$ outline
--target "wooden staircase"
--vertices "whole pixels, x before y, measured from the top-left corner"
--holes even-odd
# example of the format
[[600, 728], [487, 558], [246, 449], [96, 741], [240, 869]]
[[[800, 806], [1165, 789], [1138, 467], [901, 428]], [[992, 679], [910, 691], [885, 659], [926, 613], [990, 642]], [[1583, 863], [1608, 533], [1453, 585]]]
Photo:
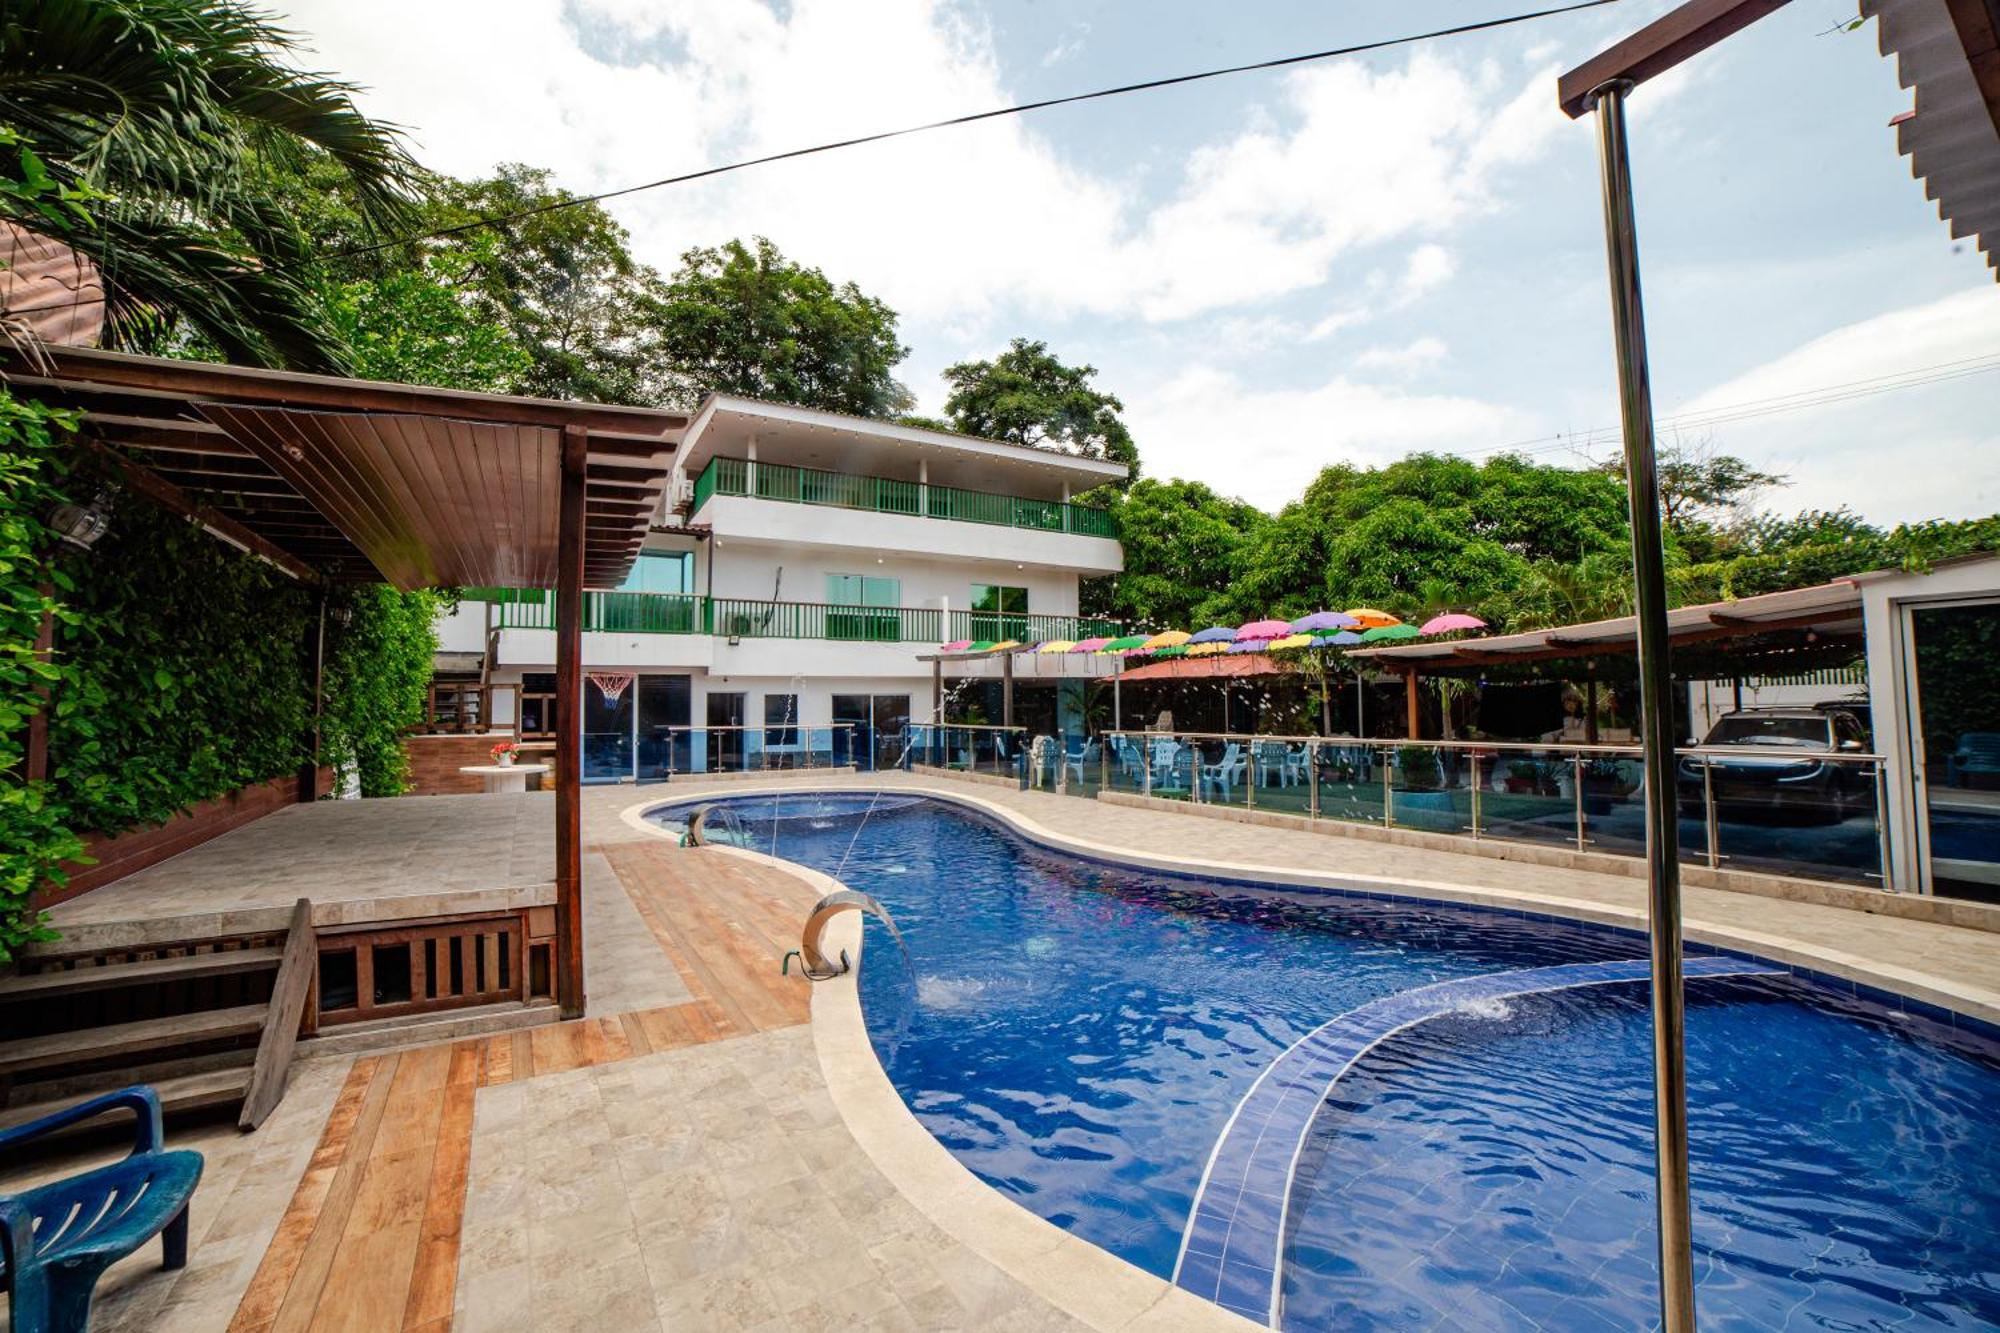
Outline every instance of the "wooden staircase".
[[155, 1087], [167, 1115], [237, 1105], [239, 1127], [253, 1131], [280, 1103], [315, 975], [317, 948], [310, 901], [299, 899], [282, 938], [276, 944], [227, 940], [182, 942], [153, 956], [116, 961], [78, 960], [0, 979], [0, 1032], [32, 1033], [0, 1042], [0, 1125], [19, 1123], [98, 1091], [144, 1081]]

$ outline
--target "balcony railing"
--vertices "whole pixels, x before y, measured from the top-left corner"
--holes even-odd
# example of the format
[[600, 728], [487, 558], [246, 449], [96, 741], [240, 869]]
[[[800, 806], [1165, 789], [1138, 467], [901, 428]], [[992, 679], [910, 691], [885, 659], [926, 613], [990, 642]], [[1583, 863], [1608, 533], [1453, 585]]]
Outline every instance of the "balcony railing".
[[[937, 608], [886, 607], [723, 598], [710, 599], [695, 595], [624, 592], [586, 592], [582, 627], [587, 631], [665, 634], [712, 634], [720, 637], [802, 639], [935, 645], [954, 640], [996, 641], [1012, 639], [1024, 642], [1118, 634], [1116, 622], [1057, 615], [965, 611], [945, 612]], [[482, 590], [484, 600], [494, 601], [499, 628], [552, 630], [556, 627], [554, 595], [530, 590]]]
[[934, 484], [855, 475], [728, 457], [714, 457], [700, 475], [694, 489], [694, 509], [698, 511], [713, 495], [742, 496], [807, 504], [1111, 538], [1117, 536], [1110, 512], [1076, 503], [1000, 495]]

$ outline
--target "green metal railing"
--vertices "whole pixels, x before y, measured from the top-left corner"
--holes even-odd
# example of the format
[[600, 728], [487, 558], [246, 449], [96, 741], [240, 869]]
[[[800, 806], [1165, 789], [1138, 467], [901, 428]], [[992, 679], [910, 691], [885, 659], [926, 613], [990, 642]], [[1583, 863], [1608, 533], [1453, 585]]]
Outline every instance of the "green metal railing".
[[742, 496], [799, 503], [1112, 538], [1117, 535], [1110, 512], [1071, 502], [1038, 500], [883, 478], [854, 475], [718, 456], [703, 470], [694, 487], [694, 511], [698, 511], [713, 495]]
[[887, 643], [940, 642], [942, 613], [937, 609], [880, 607], [717, 598], [712, 603], [711, 632], [719, 637], [744, 638], [813, 639]]
[[998, 642], [1011, 639], [1025, 643], [1059, 639], [1078, 640], [1095, 636], [1114, 637], [1123, 631], [1114, 621], [1067, 616], [958, 610], [951, 613], [949, 631], [945, 638], [949, 641], [965, 640]]
[[[1054, 615], [952, 611], [948, 617], [938, 608], [908, 608], [773, 601], [634, 592], [586, 592], [582, 627], [587, 631], [660, 634], [710, 634], [722, 637], [804, 639], [934, 645], [956, 639], [1034, 641], [1119, 634], [1116, 622]], [[556, 626], [554, 595], [533, 590], [481, 589], [481, 599], [495, 603], [499, 628], [553, 630]]]

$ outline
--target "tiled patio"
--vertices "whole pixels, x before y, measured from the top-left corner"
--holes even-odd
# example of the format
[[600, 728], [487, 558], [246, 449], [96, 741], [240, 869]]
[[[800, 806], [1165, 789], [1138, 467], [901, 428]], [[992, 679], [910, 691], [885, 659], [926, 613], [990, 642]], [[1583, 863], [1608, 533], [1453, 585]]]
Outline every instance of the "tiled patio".
[[[816, 1053], [804, 981], [777, 974], [816, 891], [801, 881], [724, 854], [682, 851], [624, 821], [626, 808], [699, 790], [676, 782], [671, 788], [590, 788], [585, 798], [587, 949], [592, 1019], [399, 1052], [304, 1058], [281, 1109], [253, 1136], [222, 1126], [175, 1131], [174, 1140], [208, 1154], [187, 1270], [162, 1274], [153, 1249], [115, 1268], [100, 1288], [96, 1327], [109, 1330], [730, 1328], [1059, 1328], [1087, 1326], [944, 1226], [882, 1168], [880, 1129], [844, 1120]], [[950, 788], [1028, 820], [1053, 836], [1155, 856], [1164, 847], [1219, 864], [1320, 867], [1342, 873], [1475, 886], [1591, 911], [1630, 912], [1643, 904], [1643, 885], [1634, 879], [1365, 842], [956, 782]], [[1991, 933], [1699, 888], [1687, 894], [1689, 922], [1864, 961], [1928, 994], [2000, 1011], [2000, 938]], [[414, 802], [369, 803], [377, 813], [427, 819]], [[864, 779], [817, 774], [786, 785], [861, 785]], [[543, 809], [516, 812], [539, 826]]]

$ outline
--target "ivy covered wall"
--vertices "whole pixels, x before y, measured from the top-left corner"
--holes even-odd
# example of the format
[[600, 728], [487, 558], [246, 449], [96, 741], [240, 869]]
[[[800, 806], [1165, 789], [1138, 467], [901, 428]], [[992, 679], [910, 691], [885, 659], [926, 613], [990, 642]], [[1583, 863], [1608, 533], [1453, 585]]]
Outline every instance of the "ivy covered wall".
[[[321, 588], [300, 583], [137, 496], [110, 492], [110, 529], [86, 554], [61, 546], [47, 529], [44, 516], [61, 495], [89, 498], [101, 483], [86, 472], [67, 472], [63, 421], [0, 393], [0, 769], [0, 962], [34, 934], [27, 896], [81, 850], [81, 832], [113, 833], [163, 822], [185, 808], [250, 784], [295, 774], [311, 755], [313, 731], [310, 648], [324, 595], [327, 606], [321, 755], [368, 796], [400, 794], [406, 778], [400, 734], [420, 717], [436, 644], [432, 623], [440, 596], [372, 586]], [[25, 781], [27, 719], [38, 709], [46, 711], [50, 770], [42, 783]], [[43, 606], [53, 606], [58, 633], [52, 664], [38, 664], [32, 649]]]

